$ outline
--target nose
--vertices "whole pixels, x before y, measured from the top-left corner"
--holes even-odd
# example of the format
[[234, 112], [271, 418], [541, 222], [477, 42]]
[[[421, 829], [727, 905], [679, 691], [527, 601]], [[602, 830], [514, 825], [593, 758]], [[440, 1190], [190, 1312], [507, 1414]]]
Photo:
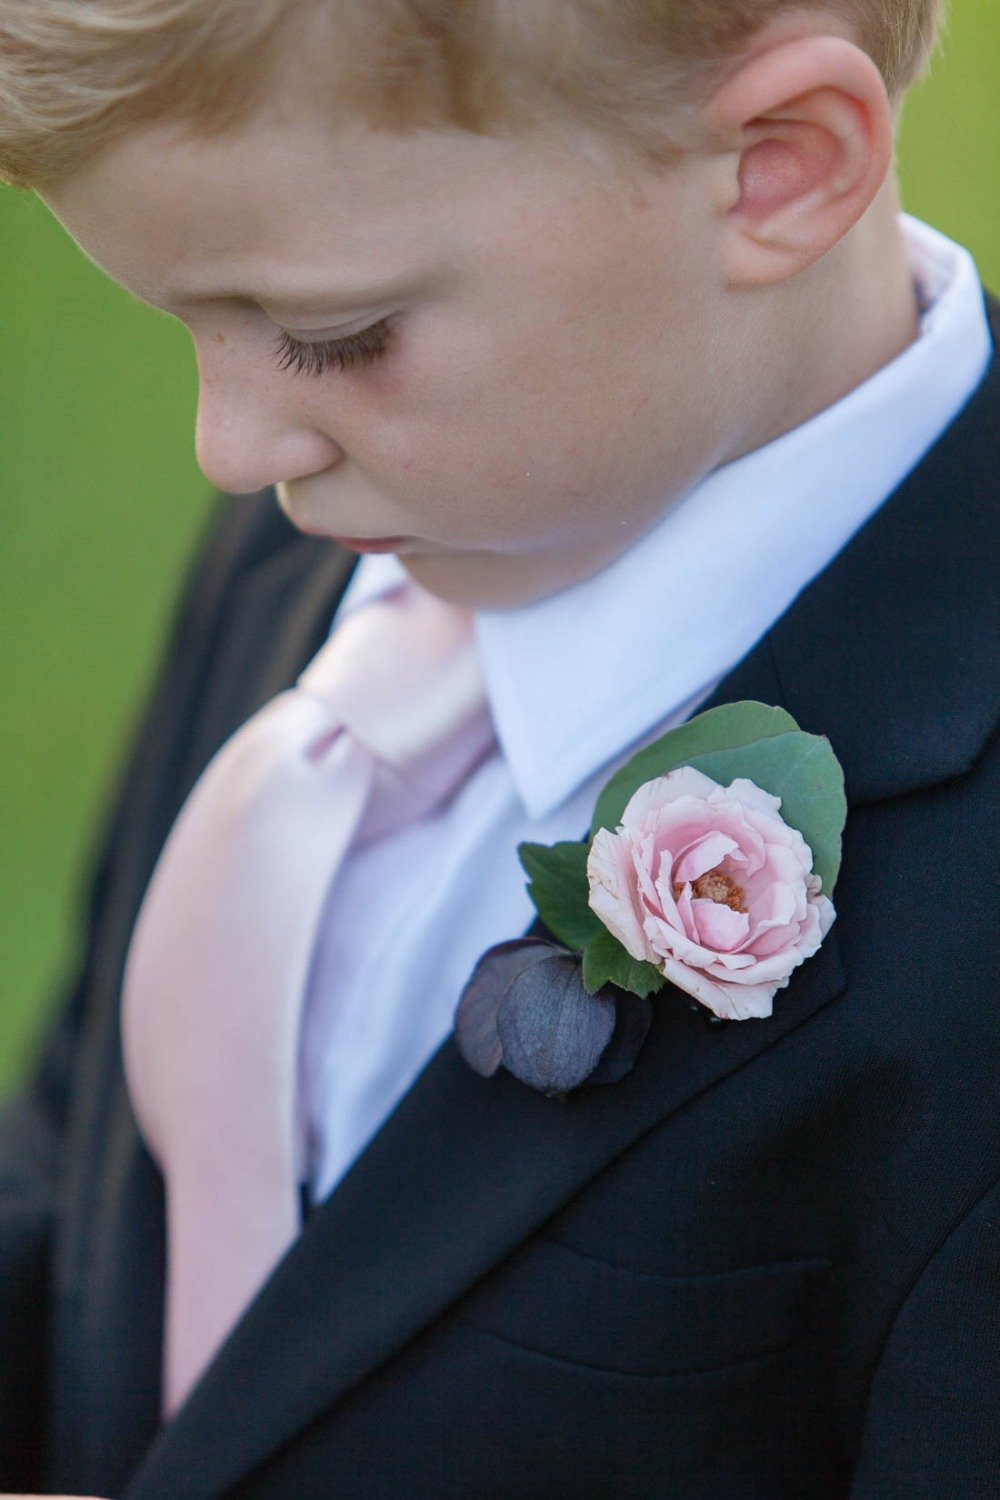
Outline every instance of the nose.
[[198, 464], [210, 484], [226, 493], [250, 493], [276, 484], [322, 472], [339, 462], [343, 454], [339, 444], [295, 411], [265, 382], [258, 386], [250, 372], [208, 370], [199, 359], [199, 393], [196, 423], [196, 449]]

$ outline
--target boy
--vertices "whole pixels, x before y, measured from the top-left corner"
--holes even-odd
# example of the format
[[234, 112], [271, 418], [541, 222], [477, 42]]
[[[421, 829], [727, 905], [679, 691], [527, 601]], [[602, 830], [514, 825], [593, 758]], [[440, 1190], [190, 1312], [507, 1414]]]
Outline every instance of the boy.
[[[97, 877], [87, 959], [34, 1082], [3, 1120], [3, 1482], [130, 1497], [384, 1496], [983, 1497], [995, 1492], [997, 1367], [987, 1303], [996, 1278], [995, 1006], [988, 936], [995, 871], [984, 839], [996, 697], [988, 653], [996, 606], [987, 562], [999, 391], [982, 291], [966, 253], [898, 213], [891, 166], [895, 106], [927, 56], [938, 14], [932, 0], [654, 4], [142, 4], [7, 0], [0, 12], [0, 164], [8, 179], [36, 187], [88, 254], [133, 292], [187, 322], [199, 356], [199, 461], [226, 499], [193, 580]], [[435, 806], [350, 846], [310, 929], [294, 1033], [302, 1222], [258, 1257], [218, 1328], [183, 1371], [173, 1336], [177, 1199], [160, 1170], [157, 1112], [184, 1116], [184, 1047], [209, 1080], [192, 1122], [208, 1158], [216, 1137], [206, 1112], [241, 1082], [241, 1058], [197, 1049], [219, 1002], [188, 935], [230, 920], [243, 862], [202, 886], [152, 971], [168, 996], [139, 1026], [193, 1004], [179, 1070], [130, 1031], [145, 916], [172, 847], [177, 899], [201, 876], [181, 837], [241, 726], [330, 649], [409, 579], [442, 607], [476, 660], [490, 732]], [[828, 735], [845, 769], [849, 808], [835, 926], [763, 1020], [713, 1027], [674, 990], [657, 997], [650, 1037], [626, 1078], [556, 1099], [467, 1067], [449, 1034], [457, 995], [480, 953], [532, 923], [515, 846], [580, 837], [602, 784], [636, 748], [705, 706], [742, 699], [784, 705], [804, 729]], [[240, 1138], [198, 1207], [206, 1221], [184, 1252], [221, 1298], [245, 1270], [224, 1207], [272, 1101], [249, 1090]], [[285, 885], [297, 879], [307, 842], [279, 819], [267, 847]], [[393, 648], [399, 706], [426, 663], [404, 635]], [[250, 953], [271, 909], [259, 900], [235, 931]], [[357, 650], [372, 688], [383, 664]]]

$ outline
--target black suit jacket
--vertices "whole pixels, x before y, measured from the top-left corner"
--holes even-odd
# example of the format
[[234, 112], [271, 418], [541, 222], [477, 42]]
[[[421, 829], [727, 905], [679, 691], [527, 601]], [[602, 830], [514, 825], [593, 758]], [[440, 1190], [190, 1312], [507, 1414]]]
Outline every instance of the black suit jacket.
[[652, 1033], [633, 1073], [618, 1084], [548, 1100], [503, 1073], [486, 1082], [467, 1069], [449, 1038], [332, 1197], [319, 1206], [171, 1425], [157, 1435], [163, 1276], [163, 1184], [136, 1131], [123, 1079], [117, 1024], [122, 963], [144, 886], [181, 800], [224, 737], [293, 678], [322, 642], [352, 559], [291, 529], [268, 494], [224, 502], [184, 599], [164, 669], [136, 745], [93, 882], [85, 954], [30, 1086], [5, 1110], [0, 1138], [0, 1488], [50, 1488], [143, 1500], [329, 1500], [333, 1497], [675, 1497], [690, 1500], [986, 1500], [1000, 1492], [996, 1305], [998, 1212], [995, 719], [997, 619], [995, 508], [1000, 377], [995, 361], [984, 384], [927, 458], [719, 688], [715, 702], [749, 697], [785, 706], [806, 730], [828, 734], [845, 767], [850, 807], [834, 928], [818, 954], [798, 969], [767, 1020], [713, 1026], [675, 990], [657, 999]]

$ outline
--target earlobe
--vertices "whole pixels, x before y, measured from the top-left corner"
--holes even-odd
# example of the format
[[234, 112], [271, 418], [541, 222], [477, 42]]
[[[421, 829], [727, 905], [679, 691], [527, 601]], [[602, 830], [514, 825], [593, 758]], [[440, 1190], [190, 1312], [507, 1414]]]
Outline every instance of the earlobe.
[[839, 37], [814, 36], [783, 44], [751, 59], [724, 82], [709, 105], [708, 121], [727, 151], [729, 178], [725, 215], [723, 267], [729, 285], [769, 285], [788, 279], [817, 261], [857, 223], [874, 199], [892, 163], [892, 111], [881, 76], [873, 61], [855, 45]]

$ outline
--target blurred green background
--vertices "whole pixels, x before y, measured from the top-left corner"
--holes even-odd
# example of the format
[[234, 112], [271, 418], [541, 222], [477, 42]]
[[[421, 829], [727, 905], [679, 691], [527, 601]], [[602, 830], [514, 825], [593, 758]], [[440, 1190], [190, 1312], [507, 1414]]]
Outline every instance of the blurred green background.
[[[131, 726], [143, 700], [184, 567], [207, 515], [211, 495], [194, 462], [192, 436], [197, 384], [186, 330], [129, 298], [91, 266], [33, 196], [0, 188], [0, 571], [2, 692], [0, 814], [0, 949], [5, 973], [0, 1001], [0, 1095], [28, 1065], [79, 944], [86, 871]], [[1000, 290], [1000, 114], [996, 106], [996, 65], [1000, 43], [1000, 6], [983, 0], [954, 0], [950, 25], [930, 76], [908, 100], [899, 150], [905, 206], [972, 248], [986, 283]]]

